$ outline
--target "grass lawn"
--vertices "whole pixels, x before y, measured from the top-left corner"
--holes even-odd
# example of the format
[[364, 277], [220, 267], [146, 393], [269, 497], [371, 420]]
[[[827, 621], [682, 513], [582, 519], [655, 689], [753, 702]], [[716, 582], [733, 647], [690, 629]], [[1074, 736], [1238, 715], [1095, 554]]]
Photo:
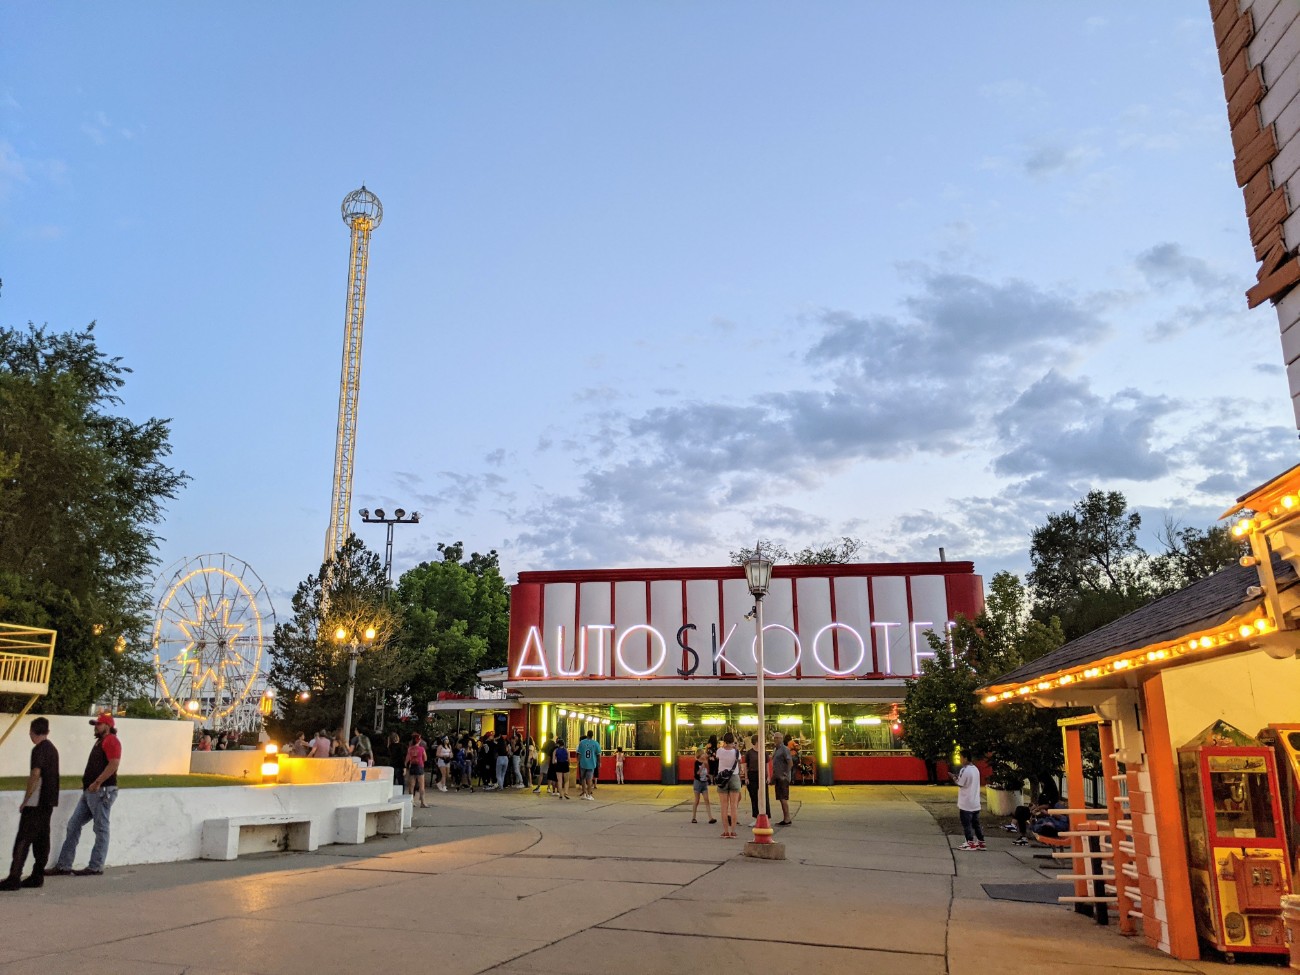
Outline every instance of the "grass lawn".
[[[118, 784], [121, 789], [142, 788], [186, 788], [259, 784], [253, 780], [248, 780], [237, 777], [207, 774], [171, 775], [118, 775]], [[0, 791], [23, 791], [27, 780], [27, 776], [0, 776]], [[60, 786], [62, 790], [81, 790], [81, 776], [60, 776]]]

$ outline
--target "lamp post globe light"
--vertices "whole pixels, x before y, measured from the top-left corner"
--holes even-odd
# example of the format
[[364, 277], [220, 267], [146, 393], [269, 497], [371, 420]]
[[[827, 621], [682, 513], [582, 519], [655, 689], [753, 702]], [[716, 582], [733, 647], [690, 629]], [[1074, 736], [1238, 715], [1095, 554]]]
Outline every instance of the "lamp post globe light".
[[338, 626], [333, 633], [336, 644], [347, 647], [349, 658], [348, 680], [342, 734], [342, 738], [345, 746], [350, 740], [357, 663], [363, 647], [373, 644], [376, 636], [376, 630], [372, 625], [349, 630], [346, 626]]
[[755, 637], [757, 715], [758, 719], [758, 759], [757, 782], [759, 809], [753, 828], [753, 840], [745, 844], [745, 856], [764, 859], [785, 859], [784, 844], [774, 842], [768, 806], [766, 774], [766, 749], [764, 631], [763, 601], [769, 589], [774, 562], [763, 557], [760, 549], [756, 548], [755, 553], [744, 564], [747, 585], [755, 601], [754, 612], [756, 632]]

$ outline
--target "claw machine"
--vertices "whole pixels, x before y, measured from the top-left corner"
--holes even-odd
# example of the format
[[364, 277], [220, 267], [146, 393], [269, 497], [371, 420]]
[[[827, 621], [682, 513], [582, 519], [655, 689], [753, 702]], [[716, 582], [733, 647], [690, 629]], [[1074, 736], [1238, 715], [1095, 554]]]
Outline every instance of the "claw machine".
[[1291, 892], [1291, 876], [1279, 782], [1273, 750], [1220, 720], [1178, 750], [1193, 897], [1198, 935], [1232, 961], [1237, 953], [1287, 954], [1280, 897]]
[[1280, 779], [1285, 829], [1290, 846], [1290, 864], [1293, 878], [1300, 873], [1300, 724], [1271, 724], [1266, 728], [1261, 730], [1258, 737], [1263, 744], [1273, 749]]

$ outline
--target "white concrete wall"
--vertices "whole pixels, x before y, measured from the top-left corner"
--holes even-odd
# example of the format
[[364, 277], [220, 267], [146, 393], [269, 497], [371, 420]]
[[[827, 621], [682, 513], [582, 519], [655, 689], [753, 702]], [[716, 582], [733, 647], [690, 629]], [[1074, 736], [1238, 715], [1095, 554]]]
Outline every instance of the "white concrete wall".
[[[116, 725], [123, 752], [120, 774], [132, 775], [153, 774], [185, 774], [189, 773], [193, 725], [188, 721], [172, 720], [116, 719]], [[50, 738], [59, 751], [61, 775], [81, 775], [94, 740], [90, 716], [44, 715], [51, 722]], [[30, 767], [31, 742], [28, 732], [32, 718], [43, 715], [33, 713], [23, 717], [0, 749], [0, 776], [27, 775]], [[8, 728], [15, 717], [11, 714], [0, 714], [0, 728]]]
[[[337, 808], [387, 802], [393, 791], [391, 782], [380, 777], [370, 781], [305, 785], [247, 786], [167, 789], [121, 789], [111, 814], [111, 836], [107, 867], [199, 859], [203, 823], [207, 819], [285, 813], [307, 813], [313, 820], [322, 846], [334, 841]], [[52, 820], [52, 859], [57, 856], [65, 835], [67, 822], [81, 793], [64, 791]], [[17, 829], [19, 792], [0, 792], [0, 843], [9, 844]], [[75, 867], [87, 864], [94, 839], [91, 825], [87, 825], [80, 840]]]
[[[310, 784], [332, 782], [345, 782], [386, 777], [392, 781], [392, 767], [380, 766], [365, 768], [352, 758], [309, 758], [280, 755], [278, 781], [283, 784]], [[261, 766], [265, 753], [260, 750], [192, 752], [190, 758], [190, 771], [195, 774], [212, 774], [234, 776], [256, 782], [261, 782]]]
[[1171, 745], [1176, 750], [1211, 723], [1220, 718], [1252, 737], [1269, 723], [1300, 722], [1300, 661], [1293, 658], [1276, 660], [1261, 650], [1172, 668], [1163, 672]]

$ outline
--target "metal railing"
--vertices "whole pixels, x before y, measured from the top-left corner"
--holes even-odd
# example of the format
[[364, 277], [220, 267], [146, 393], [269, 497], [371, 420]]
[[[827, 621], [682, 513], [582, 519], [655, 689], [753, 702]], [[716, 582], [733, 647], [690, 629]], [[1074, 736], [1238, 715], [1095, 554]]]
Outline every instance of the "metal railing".
[[0, 691], [7, 684], [41, 685], [43, 694], [48, 687], [57, 631], [0, 623]]

